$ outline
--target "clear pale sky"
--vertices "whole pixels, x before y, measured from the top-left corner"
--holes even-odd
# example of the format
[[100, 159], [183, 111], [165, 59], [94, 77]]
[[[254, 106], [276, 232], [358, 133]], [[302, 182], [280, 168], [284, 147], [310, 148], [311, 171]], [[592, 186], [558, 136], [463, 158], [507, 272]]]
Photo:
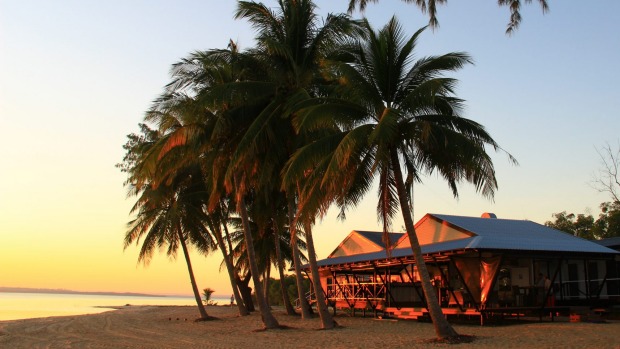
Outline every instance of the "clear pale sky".
[[[88, 291], [122, 291], [173, 294], [190, 294], [189, 280], [182, 256], [171, 262], [164, 253], [156, 255], [148, 268], [137, 264], [137, 247], [123, 251], [123, 238], [133, 199], [126, 199], [123, 175], [113, 166], [122, 160], [126, 135], [136, 131], [146, 109], [168, 81], [168, 68], [191, 51], [225, 47], [231, 37], [243, 48], [251, 47], [253, 34], [246, 22], [232, 20], [235, 1], [0, 1], [0, 286], [58, 288]], [[503, 33], [509, 16], [508, 9], [498, 7], [495, 0], [453, 1], [439, 8], [440, 30], [424, 32], [419, 43], [419, 56], [459, 51], [469, 52], [477, 63], [454, 75], [461, 80], [457, 95], [467, 100], [466, 116], [486, 126], [494, 138], [521, 163], [512, 167], [503, 153], [494, 157], [500, 187], [493, 202], [481, 198], [468, 186], [463, 184], [459, 200], [454, 199], [445, 184], [431, 175], [415, 188], [415, 220], [428, 212], [476, 216], [486, 211], [495, 213], [501, 218], [528, 219], [542, 224], [558, 211], [599, 214], [598, 205], [609, 198], [590, 187], [593, 173], [601, 167], [596, 150], [606, 143], [618, 144], [620, 121], [620, 25], [620, 1], [602, 0], [590, 3], [550, 0], [551, 11], [544, 16], [536, 3], [523, 7], [521, 28], [510, 38]], [[366, 200], [341, 223], [332, 213], [315, 227], [318, 258], [325, 258], [352, 229], [379, 230], [375, 215], [376, 192], [369, 193]], [[415, 6], [384, 0], [367, 8], [366, 14], [376, 28], [383, 26], [395, 12], [410, 34], [428, 22]], [[231, 294], [227, 276], [219, 271], [220, 255], [208, 256], [192, 255], [200, 288], [211, 287], [220, 295]], [[347, 1], [317, 1], [322, 13], [346, 11]], [[392, 230], [401, 231], [402, 223], [397, 219]]]

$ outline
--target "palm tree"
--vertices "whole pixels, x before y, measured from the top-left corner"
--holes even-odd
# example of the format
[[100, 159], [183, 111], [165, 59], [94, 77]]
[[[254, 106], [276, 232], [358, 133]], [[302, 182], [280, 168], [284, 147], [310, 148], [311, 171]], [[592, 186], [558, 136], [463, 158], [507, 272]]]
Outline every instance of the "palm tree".
[[[194, 99], [219, 116], [223, 121], [210, 140], [214, 156], [219, 159], [227, 159], [212, 169], [227, 168], [224, 181], [219, 173], [211, 174], [217, 183], [224, 183], [227, 193], [235, 192], [239, 215], [244, 219], [244, 197], [251, 191], [268, 193], [280, 187], [279, 174], [283, 165], [298, 145], [299, 140], [290, 123], [290, 107], [299, 100], [309, 98], [309, 91], [317, 88], [316, 80], [321, 78], [321, 61], [336, 41], [340, 40], [351, 24], [346, 15], [329, 16], [322, 27], [318, 27], [314, 4], [309, 0], [297, 1], [279, 1], [279, 12], [273, 12], [264, 5], [251, 2], [239, 2], [236, 18], [247, 18], [258, 31], [258, 47], [246, 53], [239, 53], [234, 45], [229, 46], [229, 50], [208, 53], [209, 58], [224, 59], [229, 65], [238, 69], [224, 70], [208, 65], [208, 69], [197, 68], [194, 61], [183, 62], [174, 68], [178, 78], [168, 86], [171, 94], [190, 90]], [[285, 187], [289, 202], [295, 203], [294, 190]], [[213, 197], [220, 197], [221, 188], [215, 187]], [[291, 240], [296, 238], [295, 228], [290, 230]], [[293, 219], [295, 212], [289, 209], [289, 220]], [[294, 258], [298, 271], [298, 258]], [[263, 319], [272, 318], [268, 315], [263, 315]], [[324, 328], [333, 326], [325, 323]], [[176, 142], [186, 141], [180, 138]]]
[[[483, 196], [492, 197], [497, 186], [492, 162], [485, 150], [485, 145], [496, 149], [500, 148], [481, 125], [459, 116], [462, 101], [452, 96], [456, 80], [443, 77], [444, 72], [457, 70], [472, 60], [466, 53], [455, 53], [423, 58], [412, 64], [412, 57], [418, 37], [424, 28], [407, 39], [396, 19], [392, 19], [384, 28], [375, 32], [368, 22], [364, 23], [366, 37], [362, 41], [352, 43], [346, 48], [350, 57], [350, 63], [342, 63], [334, 69], [341, 84], [338, 98], [320, 98], [303, 104], [304, 110], [296, 124], [299, 129], [330, 128], [331, 132], [325, 137], [303, 147], [291, 159], [286, 177], [299, 176], [302, 169], [311, 169], [321, 177], [319, 189], [338, 203], [343, 210], [358, 203], [371, 185], [375, 176], [379, 177], [379, 200], [377, 211], [384, 228], [384, 240], [389, 247], [388, 230], [399, 205], [421, 280], [428, 309], [439, 338], [458, 336], [444, 317], [432, 287], [413, 224], [411, 194], [413, 182], [420, 179], [420, 174], [436, 172], [446, 179], [454, 195], [458, 195], [457, 184], [462, 181], [470, 181]], [[307, 185], [316, 186], [319, 180], [307, 181]]]
[[205, 304], [210, 305], [211, 303], [211, 298], [212, 294], [216, 291], [211, 288], [207, 288], [203, 289], [203, 299]]
[[[268, 102], [256, 117], [241, 140], [233, 157], [235, 163], [244, 159], [250, 159], [261, 164], [256, 187], [260, 192], [280, 188], [285, 191], [289, 204], [289, 223], [293, 221], [297, 207], [296, 186], [282, 186], [280, 173], [289, 157], [303, 141], [295, 134], [291, 122], [294, 111], [293, 106], [300, 101], [307, 99], [318, 90], [322, 78], [322, 65], [325, 59], [340, 40], [354, 27], [346, 15], [328, 15], [322, 26], [319, 26], [314, 3], [309, 0], [279, 0], [277, 10], [273, 10], [261, 3], [239, 1], [235, 17], [239, 19], [247, 19], [257, 32], [257, 47], [250, 53], [259, 61], [264, 63], [266, 74], [262, 91], [271, 91]], [[301, 275], [297, 256], [294, 261], [300, 301], [305, 299], [301, 282]], [[334, 328], [330, 313], [321, 316], [323, 328]], [[296, 230], [293, 224], [289, 225], [291, 240], [296, 239]], [[307, 307], [302, 307], [302, 314], [304, 318], [309, 315]]]
[[[429, 25], [432, 28], [436, 28], [440, 26], [436, 16], [437, 9], [437, 5], [447, 4], [447, 0], [401, 0], [406, 3], [413, 3], [420, 9], [423, 14], [428, 12], [429, 18]], [[511, 13], [509, 22], [505, 33], [509, 35], [517, 30], [521, 22], [520, 7], [521, 9], [521, 0], [497, 0], [498, 6], [505, 6], [509, 7]], [[354, 12], [357, 6], [362, 13], [365, 9], [368, 3], [375, 3], [379, 0], [349, 0], [348, 13]], [[538, 0], [544, 14], [549, 10], [547, 0]], [[525, 0], [524, 3], [530, 3], [532, 0]]]
[[[256, 103], [237, 100], [238, 96], [233, 96], [228, 86], [233, 82], [239, 85], [257, 87], [251, 83], [247, 84], [242, 73], [237, 68], [247, 68], [253, 62], [249, 60], [243, 64], [235, 64], [247, 56], [236, 52], [236, 45], [231, 44], [228, 50], [216, 50], [197, 54], [191, 59], [183, 61], [174, 67], [174, 80], [169, 85], [169, 91], [159, 104], [166, 106], [169, 98], [173, 102], [189, 90], [191, 94], [190, 98], [199, 115], [209, 115], [209, 138], [189, 137], [196, 134], [192, 129], [171, 138], [166, 150], [174, 148], [191, 140], [197, 140], [199, 146], [195, 145], [191, 148], [202, 150], [197, 154], [206, 163], [205, 167], [210, 169], [209, 178], [211, 193], [208, 207], [211, 209], [227, 195], [234, 193], [237, 212], [244, 222], [248, 222], [246, 203], [246, 196], [256, 185], [252, 174], [257, 164], [257, 158], [248, 158], [247, 162], [231, 162], [231, 154], [238, 145], [237, 137], [246, 129], [245, 125], [251, 119]], [[259, 308], [266, 328], [277, 328], [279, 324], [268, 308], [263, 296], [262, 287], [259, 283], [252, 237], [248, 225], [244, 223], [245, 240], [252, 278], [254, 282]], [[199, 161], [197, 156], [185, 158], [188, 162]], [[251, 71], [254, 77], [261, 69]], [[218, 169], [226, 169], [225, 172]]]
[[130, 134], [124, 148], [127, 152], [122, 162], [116, 166], [127, 174], [128, 178], [125, 184], [129, 188], [128, 195], [135, 195], [139, 197], [131, 212], [137, 212], [137, 218], [129, 223], [129, 229], [125, 238], [125, 249], [133, 242], [139, 243], [140, 239], [144, 237], [138, 260], [146, 265], [149, 263], [155, 248], [168, 244], [168, 256], [175, 257], [179, 245], [181, 245], [190, 277], [194, 294], [202, 319], [209, 319], [200, 299], [186, 242], [188, 240], [197, 246], [201, 252], [207, 253], [213, 248], [213, 244], [201, 223], [202, 215], [199, 208], [201, 204], [200, 187], [200, 175], [196, 167], [188, 168], [182, 173], [178, 173], [174, 178], [170, 177], [170, 183], [165, 186], [156, 185], [157, 164], [153, 160], [152, 155], [162, 137], [162, 133], [152, 129], [147, 124], [140, 124], [141, 135]]
[[[250, 298], [243, 301], [240, 292], [242, 285], [237, 285], [238, 278], [232, 262], [232, 247], [224, 241], [227, 236], [226, 224], [233, 200], [224, 187], [224, 174], [230, 160], [230, 155], [236, 144], [235, 134], [239, 134], [238, 127], [240, 120], [230, 117], [243, 113], [234, 113], [235, 104], [215, 101], [209, 95], [213, 91], [232, 82], [243, 81], [247, 72], [256, 73], [247, 57], [238, 51], [236, 43], [231, 40], [227, 50], [196, 51], [172, 66], [172, 80], [167, 86], [166, 92], [156, 102], [147, 115], [148, 120], [159, 124], [161, 128], [170, 129], [155, 156], [158, 161], [165, 159], [168, 152], [181, 147], [186, 155], [175, 159], [180, 160], [168, 167], [173, 170], [192, 164], [199, 163], [205, 171], [207, 189], [211, 194], [205, 209], [208, 214], [206, 223], [214, 236], [222, 253], [240, 315], [247, 315], [253, 308]], [[174, 122], [175, 116], [181, 122]]]
[[[223, 255], [240, 315], [247, 315], [248, 312], [240, 296], [231, 257], [227, 251], [221, 227], [225, 225], [228, 209], [222, 210], [224, 206], [228, 207], [225, 196], [215, 196], [220, 192], [210, 188], [219, 184], [218, 172], [213, 170], [221, 156], [214, 156], [222, 152], [221, 144], [212, 141], [214, 132], [222, 128], [221, 124], [220, 109], [215, 113], [198, 102], [198, 93], [211, 86], [235, 79], [239, 76], [230, 61], [218, 51], [197, 52], [173, 66], [172, 73], [173, 81], [168, 85], [167, 92], [157, 99], [144, 119], [159, 126], [158, 139], [151, 141], [148, 148], [141, 154], [142, 158], [137, 166], [138, 170], [127, 171], [130, 178], [127, 182], [134, 182], [141, 186], [152, 179], [152, 184], [156, 186], [166, 182], [188, 166], [198, 166], [203, 168], [206, 175], [204, 196], [208, 198], [208, 192], [214, 193], [209, 206], [205, 197], [203, 208], [206, 214], [203, 219]], [[134, 153], [129, 151], [125, 161], [133, 159], [128, 156]]]
[[125, 249], [134, 242], [138, 244], [143, 239], [142, 246], [139, 253], [138, 261], [148, 265], [156, 248], [167, 246], [167, 254], [172, 257], [176, 256], [177, 248], [181, 246], [188, 270], [193, 292], [202, 320], [210, 319], [203, 305], [194, 274], [187, 245], [187, 240], [199, 245], [204, 252], [211, 249], [213, 245], [212, 241], [206, 239], [209, 235], [203, 224], [204, 214], [202, 210], [202, 199], [199, 191], [202, 180], [200, 176], [194, 173], [185, 177], [176, 178], [174, 184], [169, 186], [161, 185], [155, 188], [146, 185], [142, 188], [140, 196], [132, 209], [132, 213], [137, 213], [137, 218], [128, 223], [129, 227], [125, 237]]

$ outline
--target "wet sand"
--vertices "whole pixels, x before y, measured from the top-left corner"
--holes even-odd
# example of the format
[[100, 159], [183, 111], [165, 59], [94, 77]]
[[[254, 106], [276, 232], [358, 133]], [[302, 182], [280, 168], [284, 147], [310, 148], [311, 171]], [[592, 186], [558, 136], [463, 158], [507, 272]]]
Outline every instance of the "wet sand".
[[262, 325], [258, 311], [247, 317], [237, 317], [236, 307], [207, 307], [209, 315], [217, 317], [214, 321], [194, 322], [198, 315], [196, 307], [162, 306], [128, 306], [102, 314], [6, 321], [0, 321], [0, 348], [217, 348], [424, 348], [432, 347], [475, 348], [620, 348], [620, 321], [608, 321], [604, 323], [570, 323], [565, 317], [555, 321], [513, 323], [506, 325], [479, 326], [475, 322], [453, 325], [460, 334], [474, 336], [474, 342], [454, 345], [432, 342], [434, 331], [432, 324], [414, 321], [378, 320], [369, 317], [350, 317], [340, 314], [336, 319], [341, 327], [335, 330], [326, 331], [318, 330], [321, 322], [318, 318], [305, 321], [298, 317], [287, 316], [276, 308], [274, 312], [279, 322], [290, 328], [277, 330], [261, 331]]

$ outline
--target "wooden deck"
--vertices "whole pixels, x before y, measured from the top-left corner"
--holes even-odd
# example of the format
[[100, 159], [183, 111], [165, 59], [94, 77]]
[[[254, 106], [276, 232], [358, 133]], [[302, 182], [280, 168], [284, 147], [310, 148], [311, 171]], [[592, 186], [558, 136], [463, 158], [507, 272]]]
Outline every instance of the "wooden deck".
[[[472, 308], [467, 308], [463, 310], [456, 308], [442, 308], [442, 311], [445, 316], [458, 316], [479, 317], [481, 326], [492, 318], [498, 318], [502, 320], [509, 317], [514, 317], [518, 319], [527, 316], [537, 316], [541, 322], [544, 317], [548, 316], [552, 322], [559, 313], [566, 314], [570, 312], [570, 308], [566, 306], [555, 306], [553, 307], [508, 307], [486, 308], [479, 311]], [[416, 320], [423, 317], [428, 317], [428, 309], [421, 307], [408, 307], [406, 308], [386, 307], [383, 311], [384, 316], [407, 320]]]
[[552, 322], [554, 321], [556, 316], [560, 313], [564, 314], [570, 312], [570, 307], [566, 306], [547, 306], [543, 307], [507, 307], [487, 308], [482, 310], [481, 323], [482, 324], [484, 319], [496, 315], [503, 319], [506, 317], [516, 317], [518, 320], [520, 317], [531, 316], [537, 316], [541, 322], [544, 316], [549, 316]]
[[[428, 309], [420, 307], [409, 308], [405, 308], [387, 307], [384, 312], [386, 316], [390, 316], [395, 318], [404, 319], [417, 319], [420, 317], [428, 316]], [[444, 315], [456, 315], [475, 316], [479, 316], [482, 314], [479, 312], [475, 309], [465, 309], [462, 311], [458, 308], [442, 308]]]
[[336, 310], [348, 310], [354, 317], [356, 310], [360, 310], [363, 312], [363, 316], [366, 316], [366, 311], [373, 312], [376, 317], [379, 312], [384, 312], [384, 302], [375, 300], [353, 300], [349, 301], [345, 300], [337, 300], [335, 301], [330, 301], [329, 305], [333, 307], [334, 311], [334, 314], [336, 314]]
[[[567, 306], [547, 306], [543, 307], [537, 306], [525, 306], [489, 307], [480, 309], [450, 306], [441, 308], [445, 317], [464, 317], [468, 318], [479, 319], [481, 325], [492, 320], [495, 321], [502, 321], [507, 318], [514, 318], [518, 319], [528, 317], [537, 317], [541, 321], [548, 316], [552, 322], [560, 313], [567, 316], [571, 309]], [[409, 305], [398, 307], [390, 306], [386, 307], [385, 302], [381, 299], [364, 299], [357, 298], [353, 299], [332, 299], [327, 301], [329, 305], [333, 310], [335, 316], [338, 310], [343, 310], [348, 316], [356, 316], [356, 312], [360, 311], [364, 317], [367, 312], [376, 317], [389, 317], [397, 319], [410, 320], [416, 320], [422, 318], [429, 318], [429, 313], [427, 309], [423, 307], [415, 305]]]

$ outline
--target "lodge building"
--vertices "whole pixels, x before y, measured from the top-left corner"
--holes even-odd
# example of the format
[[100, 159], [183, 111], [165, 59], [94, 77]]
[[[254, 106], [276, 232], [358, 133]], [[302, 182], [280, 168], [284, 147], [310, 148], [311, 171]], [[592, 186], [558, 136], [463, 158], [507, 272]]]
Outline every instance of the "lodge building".
[[[526, 220], [498, 219], [494, 214], [486, 213], [479, 217], [468, 217], [437, 214], [427, 214], [418, 221], [415, 228], [437, 297], [446, 315], [480, 315], [482, 321], [484, 313], [519, 312], [538, 309], [540, 314], [553, 310], [560, 310], [570, 306], [600, 306], [620, 301], [619, 252], [593, 242]], [[425, 301], [407, 235], [402, 233], [389, 233], [391, 249], [387, 254], [382, 232], [356, 231], [351, 232], [326, 259], [318, 261], [322, 288], [330, 305], [337, 309], [357, 310], [401, 318], [416, 318], [427, 314]], [[542, 275], [548, 278], [547, 282], [538, 280]]]

